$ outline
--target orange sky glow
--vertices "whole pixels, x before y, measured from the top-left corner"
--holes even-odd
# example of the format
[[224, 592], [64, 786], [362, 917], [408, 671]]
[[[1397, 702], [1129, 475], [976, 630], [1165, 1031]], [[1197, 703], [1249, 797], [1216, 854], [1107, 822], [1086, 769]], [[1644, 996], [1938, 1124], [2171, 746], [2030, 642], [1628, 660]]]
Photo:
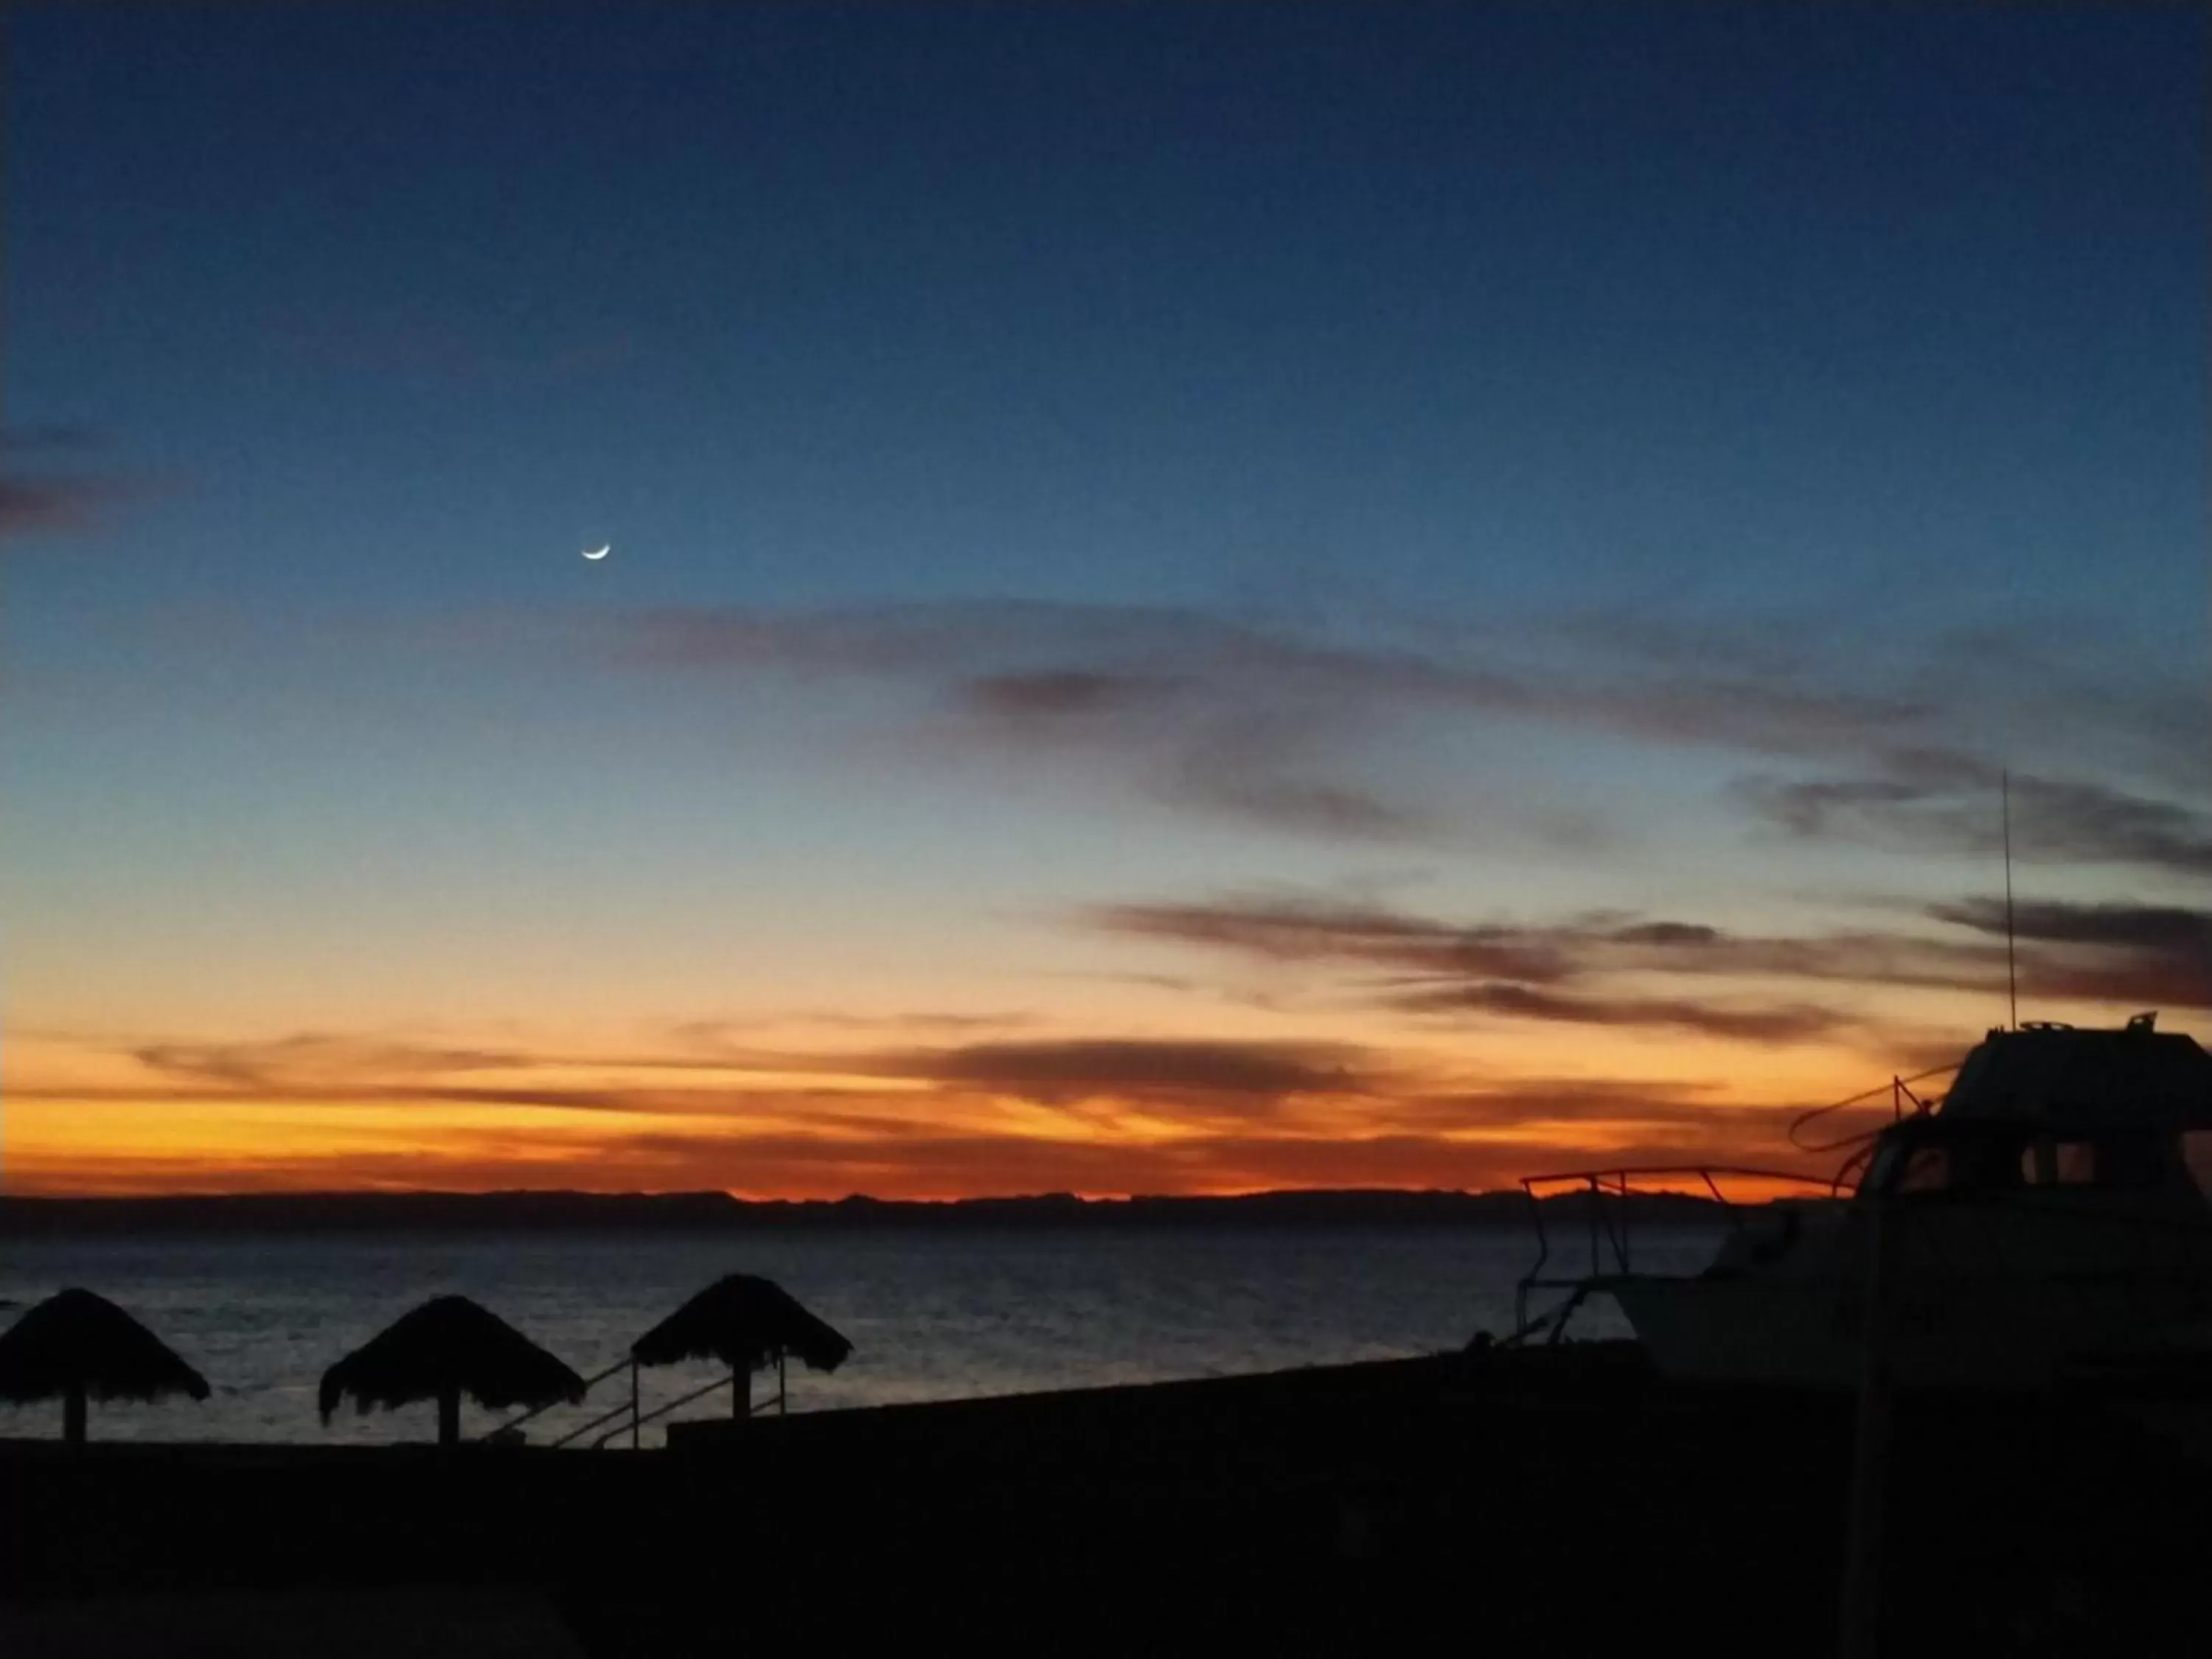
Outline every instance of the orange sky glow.
[[[665, 1033], [662, 1044], [531, 1050], [507, 1042], [318, 1036], [258, 1042], [117, 1045], [59, 1036], [19, 1036], [9, 1052], [4, 1150], [7, 1190], [46, 1195], [361, 1189], [725, 1190], [742, 1197], [939, 1199], [1051, 1191], [1096, 1197], [1347, 1187], [1487, 1189], [1579, 1167], [1714, 1163], [1828, 1176], [1843, 1154], [1797, 1152], [1784, 1133], [1795, 1113], [1885, 1080], [1875, 1054], [1832, 1046], [1762, 1053], [1720, 1040], [1565, 1041], [1550, 1030], [1407, 1046], [1261, 1040], [1097, 1040], [966, 1028], [958, 1040], [802, 1047], [822, 1031], [749, 1029], [741, 1048], [724, 1033]], [[1888, 1117], [1886, 1092], [1808, 1138], [1829, 1139]]]
[[[1285, 31], [1267, 7], [1127, 7], [1003, 33], [890, 6], [864, 31], [830, 8], [609, 8], [552, 33], [500, 8], [422, 7], [409, 29], [364, 28], [346, 8], [16, 7], [0, 483], [0, 1195], [415, 1188], [726, 1191], [753, 1198], [1218, 1194], [1284, 1188], [1493, 1188], [1579, 1164], [1729, 1163], [1829, 1175], [1845, 1154], [1791, 1145], [1797, 1113], [1959, 1059], [2019, 1000], [2020, 1018], [2212, 1032], [2212, 770], [2208, 770], [2202, 33], [2175, 18], [2019, 30], [1999, 8], [1872, 9], [1865, 28], [1778, 6], [1724, 43], [1700, 8], [1336, 8]], [[640, 118], [579, 120], [610, 96]]]

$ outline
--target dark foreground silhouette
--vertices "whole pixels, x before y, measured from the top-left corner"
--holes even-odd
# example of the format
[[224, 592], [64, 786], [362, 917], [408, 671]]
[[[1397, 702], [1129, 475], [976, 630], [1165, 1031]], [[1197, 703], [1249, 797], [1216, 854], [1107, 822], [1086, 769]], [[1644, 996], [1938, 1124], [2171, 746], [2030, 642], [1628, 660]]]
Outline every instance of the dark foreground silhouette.
[[109, 1300], [87, 1289], [65, 1289], [28, 1310], [0, 1334], [0, 1400], [20, 1404], [58, 1398], [64, 1404], [64, 1439], [80, 1446], [88, 1437], [88, 1403], [92, 1401], [153, 1401], [176, 1394], [204, 1401], [210, 1392], [204, 1378], [137, 1320]]
[[[19, 1620], [136, 1595], [470, 1592], [549, 1610], [586, 1654], [661, 1656], [940, 1639], [1073, 1651], [1111, 1640], [1165, 1651], [1206, 1643], [1372, 1641], [1432, 1626], [1458, 1644], [1583, 1652], [1619, 1639], [1692, 1638], [1700, 1652], [1833, 1652], [1850, 1447], [1850, 1398], [1663, 1384], [1626, 1347], [1595, 1343], [1138, 1388], [678, 1425], [667, 1451], [558, 1452], [525, 1447], [344, 1449], [0, 1446], [0, 1603]], [[1905, 1400], [1893, 1437], [1883, 1620], [1893, 1651], [2187, 1651], [2203, 1546], [2199, 1464], [2108, 1399]]]
[[318, 1410], [326, 1426], [343, 1400], [350, 1396], [362, 1413], [428, 1401], [438, 1402], [438, 1443], [451, 1447], [459, 1443], [459, 1403], [464, 1395], [496, 1410], [521, 1406], [541, 1407], [561, 1401], [582, 1401], [586, 1381], [567, 1364], [477, 1303], [459, 1295], [442, 1295], [423, 1303], [325, 1370], [319, 1389]]

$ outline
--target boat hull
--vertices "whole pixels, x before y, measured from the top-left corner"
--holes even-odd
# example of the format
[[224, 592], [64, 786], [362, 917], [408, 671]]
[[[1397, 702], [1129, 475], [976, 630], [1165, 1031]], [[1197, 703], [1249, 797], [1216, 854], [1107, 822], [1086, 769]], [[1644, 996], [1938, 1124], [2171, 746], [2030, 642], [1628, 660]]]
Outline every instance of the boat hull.
[[[2200, 1285], [2183, 1282], [2100, 1275], [1897, 1289], [1884, 1310], [1884, 1344], [1891, 1378], [1904, 1386], [2045, 1389], [2085, 1364], [2212, 1352], [2212, 1324], [2206, 1320]], [[1826, 1388], [1852, 1388], [1861, 1376], [1866, 1323], [1863, 1296], [1838, 1282], [1630, 1277], [1604, 1282], [1662, 1374], [1686, 1380], [1754, 1382]]]

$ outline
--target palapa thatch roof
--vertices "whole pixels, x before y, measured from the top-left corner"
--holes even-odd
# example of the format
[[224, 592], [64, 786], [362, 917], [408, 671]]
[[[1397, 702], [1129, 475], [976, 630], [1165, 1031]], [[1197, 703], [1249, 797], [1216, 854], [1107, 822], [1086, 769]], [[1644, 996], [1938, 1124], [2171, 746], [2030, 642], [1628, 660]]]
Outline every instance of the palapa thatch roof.
[[325, 1370], [317, 1403], [326, 1425], [343, 1398], [350, 1395], [361, 1413], [463, 1394], [493, 1409], [581, 1401], [586, 1385], [578, 1373], [486, 1309], [465, 1297], [447, 1294], [425, 1302]]
[[0, 1400], [20, 1403], [77, 1395], [97, 1401], [125, 1400], [150, 1401], [178, 1393], [204, 1401], [210, 1390], [204, 1377], [130, 1314], [100, 1295], [79, 1287], [64, 1291], [24, 1312], [0, 1337]]
[[748, 1274], [731, 1274], [706, 1288], [632, 1344], [631, 1356], [642, 1364], [659, 1365], [687, 1358], [712, 1358], [744, 1373], [759, 1370], [783, 1354], [798, 1358], [812, 1370], [832, 1371], [852, 1353], [852, 1343], [769, 1280]]

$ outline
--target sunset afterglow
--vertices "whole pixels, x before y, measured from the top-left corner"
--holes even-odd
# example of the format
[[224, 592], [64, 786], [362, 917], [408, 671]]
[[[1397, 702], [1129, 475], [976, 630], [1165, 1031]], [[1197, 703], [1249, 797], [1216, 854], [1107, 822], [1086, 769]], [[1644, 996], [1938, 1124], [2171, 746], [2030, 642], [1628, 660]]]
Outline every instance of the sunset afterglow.
[[1796, 1112], [1954, 1060], [2018, 1000], [2021, 1018], [2212, 1032], [2212, 787], [2207, 777], [2205, 98], [2182, 9], [2103, 28], [2063, 9], [1883, 9], [1838, 37], [1754, 7], [1721, 36], [1701, 9], [1413, 8], [1269, 29], [1266, 8], [1036, 9], [1034, 28], [890, 8], [849, 31], [835, 9], [473, 9], [44, 8], [15, 19], [0, 503], [0, 815], [7, 969], [0, 1188], [20, 1194], [390, 1188], [708, 1190], [787, 1199], [1499, 1186], [1578, 1164], [1729, 1162], [1829, 1173], [1784, 1133]]

